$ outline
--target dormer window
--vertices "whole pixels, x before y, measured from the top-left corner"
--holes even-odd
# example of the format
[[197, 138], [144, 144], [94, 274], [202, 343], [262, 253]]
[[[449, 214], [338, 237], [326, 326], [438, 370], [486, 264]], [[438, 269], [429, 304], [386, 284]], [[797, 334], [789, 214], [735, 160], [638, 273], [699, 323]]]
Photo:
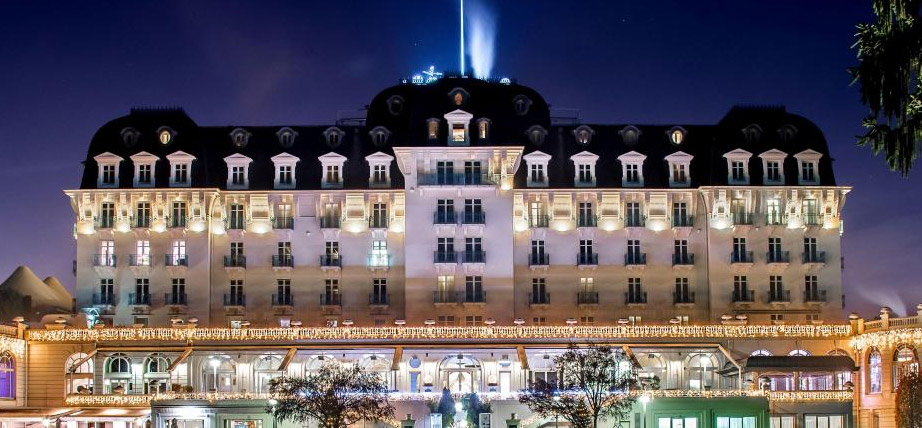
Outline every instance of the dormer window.
[[104, 153], [96, 156], [94, 158], [98, 166], [98, 172], [97, 187], [106, 188], [111, 188], [118, 187], [119, 183], [118, 176], [118, 167], [123, 158], [120, 157], [109, 152]]
[[172, 141], [175, 136], [175, 132], [170, 128], [165, 126], [158, 129], [157, 132], [159, 142], [163, 145], [166, 145], [172, 142]]
[[457, 108], [464, 106], [467, 102], [469, 98], [469, 93], [463, 88], [458, 87], [449, 91], [448, 95], [453, 105]]
[[393, 95], [387, 99], [386, 103], [388, 107], [389, 114], [396, 116], [402, 113], [404, 108], [404, 100], [401, 96], [397, 95]]
[[246, 156], [239, 154], [236, 154], [223, 158], [228, 168], [227, 187], [229, 189], [247, 189], [249, 184], [248, 179], [248, 170], [249, 166], [252, 162], [252, 159]]
[[589, 127], [584, 125], [578, 127], [572, 131], [572, 133], [577, 143], [583, 146], [588, 145], [591, 141], [594, 134], [596, 132]]
[[137, 144], [137, 142], [140, 136], [140, 132], [135, 129], [130, 127], [127, 127], [122, 130], [120, 134], [123, 142], [125, 146], [130, 148]]
[[762, 134], [762, 130], [760, 126], [756, 124], [751, 124], [742, 129], [743, 135], [747, 143], [753, 144], [759, 142]]
[[799, 164], [799, 184], [802, 185], [819, 184], [819, 180], [818, 163], [823, 154], [809, 149], [794, 155]]
[[276, 134], [279, 140], [279, 143], [282, 147], [287, 148], [291, 147], [293, 145], [298, 133], [290, 128], [284, 127], [279, 130]]
[[391, 133], [388, 129], [382, 126], [377, 126], [370, 131], [369, 134], [374, 145], [380, 147], [384, 146], [388, 143]]
[[633, 126], [628, 126], [619, 131], [619, 135], [620, 135], [624, 144], [628, 146], [632, 146], [636, 145], [642, 132], [639, 129]]
[[772, 149], [759, 155], [763, 163], [763, 184], [768, 185], [780, 185], [784, 184], [784, 177], [783, 164], [787, 154], [776, 149]]
[[135, 167], [134, 187], [154, 187], [154, 169], [155, 163], [159, 158], [147, 152], [140, 152], [130, 157]]
[[429, 140], [436, 140], [438, 137], [439, 119], [435, 118], [427, 119], [427, 134]]
[[477, 120], [478, 138], [482, 141], [486, 141], [489, 137], [489, 130], [491, 122], [490, 119], [482, 118]]
[[736, 149], [724, 155], [728, 163], [728, 184], [749, 184], [749, 171], [748, 167], [749, 161], [752, 155], [750, 152], [740, 149]]
[[513, 99], [513, 106], [515, 111], [517, 115], [522, 116], [527, 115], [533, 102], [527, 96], [521, 95], [516, 95]]
[[176, 152], [166, 156], [166, 157], [170, 164], [170, 181], [169, 185], [172, 187], [187, 187], [191, 185], [191, 180], [190, 175], [192, 162], [197, 158], [181, 151]]
[[631, 151], [622, 155], [617, 158], [622, 164], [622, 186], [627, 187], [642, 187], [644, 184], [643, 169], [643, 163], [646, 158], [646, 156], [635, 151]]
[[394, 157], [381, 152], [377, 152], [365, 158], [369, 165], [370, 169], [369, 185], [372, 187], [390, 187], [390, 167]]
[[690, 184], [690, 163], [693, 158], [693, 156], [680, 151], [665, 157], [669, 170], [669, 183], [670, 187], [688, 187]]
[[685, 136], [686, 132], [684, 128], [676, 126], [667, 131], [667, 135], [671, 143], [676, 146], [681, 145], [684, 141]]
[[279, 189], [292, 189], [296, 188], [296, 166], [300, 159], [287, 153], [282, 153], [271, 158], [271, 159], [275, 167], [275, 173], [274, 188]]
[[527, 130], [526, 133], [530, 142], [535, 145], [538, 146], [542, 145], [546, 140], [547, 132], [542, 126], [534, 125]]
[[236, 147], [241, 148], [245, 147], [248, 143], [249, 139], [252, 134], [242, 128], [235, 128], [230, 134], [232, 142]]
[[335, 148], [339, 146], [345, 133], [337, 127], [333, 126], [326, 129], [323, 134], [327, 145], [331, 148]]
[[778, 133], [780, 138], [783, 142], [792, 142], [796, 137], [798, 132], [797, 128], [789, 124], [785, 124], [778, 129]]
[[574, 186], [579, 187], [594, 187], [596, 183], [595, 167], [599, 156], [586, 151], [574, 155], [570, 158], [574, 163], [575, 169]]
[[524, 156], [523, 157], [527, 165], [527, 187], [548, 187], [548, 180], [547, 169], [551, 156], [539, 151], [535, 151]]
[[469, 126], [472, 119], [473, 115], [462, 110], [455, 110], [444, 115], [444, 117], [449, 126], [450, 131], [449, 139], [447, 144], [451, 146], [456, 146], [469, 145]]
[[323, 174], [321, 184], [321, 188], [343, 188], [343, 166], [347, 158], [334, 152], [331, 152], [319, 157], [320, 162], [321, 160]]

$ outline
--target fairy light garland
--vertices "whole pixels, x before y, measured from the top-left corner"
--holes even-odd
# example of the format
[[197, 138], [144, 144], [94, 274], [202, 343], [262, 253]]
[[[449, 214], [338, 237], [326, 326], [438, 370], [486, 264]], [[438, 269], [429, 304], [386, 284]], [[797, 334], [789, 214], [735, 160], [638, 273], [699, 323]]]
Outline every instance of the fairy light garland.
[[98, 342], [165, 341], [183, 342], [194, 341], [225, 341], [232, 342], [255, 341], [288, 341], [313, 342], [367, 340], [452, 340], [467, 339], [486, 340], [509, 339], [560, 339], [565, 340], [677, 338], [780, 338], [819, 339], [848, 337], [853, 332], [850, 325], [719, 325], [653, 325], [631, 326], [488, 326], [456, 327], [341, 327], [337, 328], [315, 327], [268, 328], [116, 328], [41, 330], [27, 330], [27, 340], [38, 342]]
[[25, 349], [26, 341], [21, 339], [3, 336], [0, 336], [0, 352], [7, 351], [14, 355], [15, 357], [19, 358], [23, 358], [25, 355]]
[[922, 328], [899, 328], [882, 331], [861, 334], [851, 338], [851, 346], [857, 350], [862, 350], [870, 348], [894, 348], [903, 344], [909, 344], [918, 345], [922, 344]]

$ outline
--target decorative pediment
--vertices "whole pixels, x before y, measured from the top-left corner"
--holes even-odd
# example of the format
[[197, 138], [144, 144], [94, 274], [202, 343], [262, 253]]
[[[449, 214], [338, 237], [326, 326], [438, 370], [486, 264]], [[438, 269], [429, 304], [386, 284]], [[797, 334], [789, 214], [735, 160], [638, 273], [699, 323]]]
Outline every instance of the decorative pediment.
[[191, 162], [197, 158], [185, 152], [181, 151], [178, 151], [173, 153], [166, 156], [167, 160], [172, 163], [176, 163]]
[[333, 152], [328, 153], [318, 157], [321, 162], [325, 164], [340, 164], [344, 163], [347, 159], [346, 157], [337, 153]]
[[394, 157], [385, 153], [379, 151], [373, 154], [369, 155], [365, 157], [366, 161], [370, 164], [376, 164], [389, 163], [393, 161]]
[[160, 159], [156, 156], [146, 151], [142, 151], [129, 157], [135, 163], [152, 163]]
[[474, 118], [472, 114], [460, 109], [457, 109], [453, 111], [445, 114], [444, 117], [449, 123], [468, 122]]
[[693, 156], [687, 153], [680, 151], [678, 151], [663, 158], [668, 162], [671, 163], [689, 163], [693, 158]]
[[270, 158], [274, 164], [293, 164], [299, 162], [300, 160], [299, 158], [290, 154], [284, 152]]
[[739, 148], [732, 151], [728, 152], [723, 155], [724, 158], [731, 159], [744, 160], [749, 159], [752, 155], [752, 153]]
[[820, 159], [824, 154], [818, 152], [811, 149], [807, 149], [794, 155], [795, 158], [799, 160], [809, 160], [816, 161]]
[[623, 163], [641, 163], [648, 157], [644, 155], [635, 151], [631, 151], [618, 156], [617, 159]]
[[759, 157], [763, 159], [774, 160], [782, 160], [788, 156], [787, 153], [781, 151], [777, 149], [772, 149], [767, 151], [760, 154]]
[[95, 161], [100, 164], [106, 163], [110, 164], [113, 163], [117, 163], [125, 160], [121, 157], [111, 153], [112, 152], [105, 152], [94, 157]]
[[550, 161], [552, 157], [544, 152], [539, 151], [535, 151], [523, 156], [524, 160], [529, 163], [546, 163]]
[[235, 165], [244, 164], [248, 164], [253, 162], [253, 159], [238, 153], [236, 153], [231, 155], [224, 158], [225, 164], [237, 164]]
[[583, 151], [572, 156], [570, 158], [573, 162], [577, 164], [586, 163], [593, 163], [597, 161], [599, 157], [598, 155], [592, 153], [587, 151]]

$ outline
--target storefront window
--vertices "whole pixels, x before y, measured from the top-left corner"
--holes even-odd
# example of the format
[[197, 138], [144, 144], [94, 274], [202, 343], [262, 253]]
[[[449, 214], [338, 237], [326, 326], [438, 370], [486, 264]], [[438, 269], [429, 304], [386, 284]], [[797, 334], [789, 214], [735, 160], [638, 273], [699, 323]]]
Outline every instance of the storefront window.
[[794, 416], [787, 415], [789, 416], [772, 416], [770, 419], [770, 428], [794, 428]]
[[804, 415], [804, 428], [844, 428], [844, 415]]
[[717, 421], [716, 428], [756, 428], [756, 424], [757, 418], [753, 416], [748, 416], [744, 417], [717, 417]]
[[660, 417], [657, 421], [657, 428], [697, 428], [698, 424], [697, 418], [693, 417]]

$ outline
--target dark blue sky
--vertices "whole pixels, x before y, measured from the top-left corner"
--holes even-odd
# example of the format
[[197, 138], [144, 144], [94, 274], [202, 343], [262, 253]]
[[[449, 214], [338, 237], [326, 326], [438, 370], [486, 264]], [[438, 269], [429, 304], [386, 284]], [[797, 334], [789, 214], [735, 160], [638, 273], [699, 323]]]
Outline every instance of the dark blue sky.
[[[26, 0], [4, 2], [0, 8], [0, 121], [0, 278], [22, 263], [30, 266], [41, 276], [53, 274], [72, 287], [72, 211], [62, 190], [76, 187], [90, 137], [100, 125], [138, 105], [181, 105], [200, 125], [332, 123], [338, 111], [362, 108], [377, 91], [424, 67], [457, 68], [457, 8], [455, 0], [408, 1], [247, 2], [179, 1], [94, 3]], [[845, 285], [847, 308], [872, 316], [882, 304], [904, 313], [922, 301], [922, 231], [920, 227], [922, 166], [910, 180], [888, 172], [882, 161], [854, 143], [863, 111], [846, 69], [855, 62], [851, 46], [856, 22], [871, 20], [870, 0], [824, 1], [593, 1], [479, 0], [497, 19], [495, 74], [511, 76], [541, 92], [555, 108], [579, 108], [587, 121], [650, 123], [714, 123], [734, 104], [779, 104], [816, 122], [829, 140], [839, 183], [856, 187], [845, 205]]]

